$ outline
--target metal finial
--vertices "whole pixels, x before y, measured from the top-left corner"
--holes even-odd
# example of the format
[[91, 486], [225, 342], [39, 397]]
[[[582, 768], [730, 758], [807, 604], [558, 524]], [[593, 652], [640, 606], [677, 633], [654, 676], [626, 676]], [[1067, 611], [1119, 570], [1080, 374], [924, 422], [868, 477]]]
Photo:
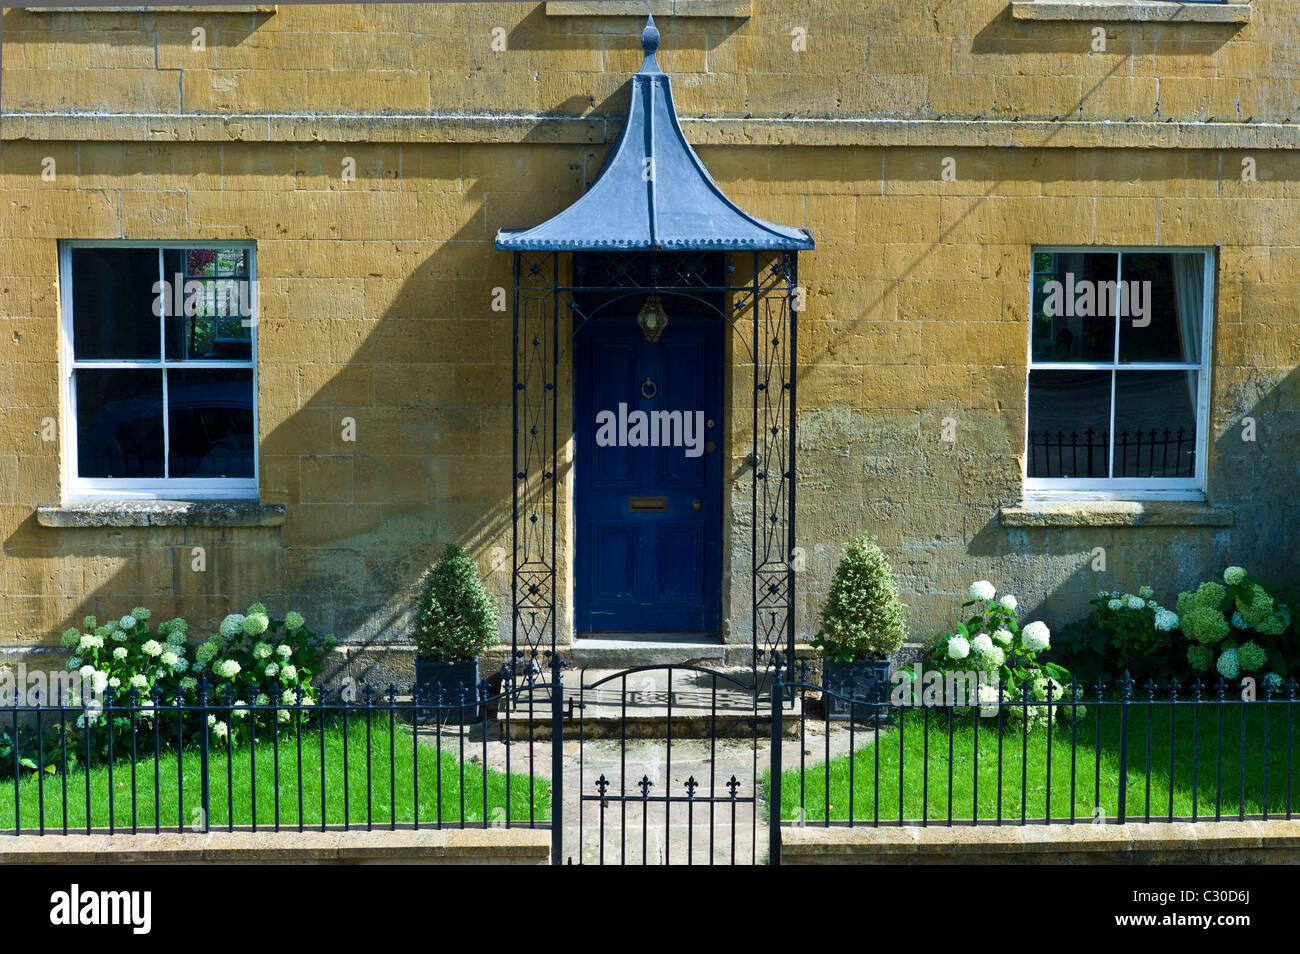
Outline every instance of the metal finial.
[[656, 53], [660, 43], [660, 34], [654, 23], [653, 16], [648, 14], [647, 22], [641, 35], [641, 41], [644, 53], [647, 57], [652, 56]]

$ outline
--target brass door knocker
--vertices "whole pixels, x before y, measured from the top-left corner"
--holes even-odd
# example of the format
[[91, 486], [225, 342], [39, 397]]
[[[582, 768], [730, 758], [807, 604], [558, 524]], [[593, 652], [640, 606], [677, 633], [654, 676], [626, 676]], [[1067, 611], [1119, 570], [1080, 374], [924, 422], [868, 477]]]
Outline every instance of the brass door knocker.
[[651, 399], [655, 397], [657, 393], [657, 386], [651, 378], [647, 377], [641, 386], [641, 392], [644, 398]]

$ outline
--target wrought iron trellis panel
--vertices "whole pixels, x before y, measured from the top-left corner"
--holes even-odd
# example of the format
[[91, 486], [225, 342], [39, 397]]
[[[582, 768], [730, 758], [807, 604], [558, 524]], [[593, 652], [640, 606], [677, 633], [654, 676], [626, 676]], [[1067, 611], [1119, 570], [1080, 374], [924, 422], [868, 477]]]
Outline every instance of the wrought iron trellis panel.
[[559, 257], [552, 253], [515, 253], [514, 262], [513, 363], [512, 651], [517, 658], [522, 651], [534, 656], [542, 649], [554, 650], [556, 641], [557, 493], [556, 489], [558, 412], [557, 389], [559, 325], [558, 315]]
[[[559, 368], [574, 334], [603, 310], [634, 314], [648, 294], [660, 294], [670, 310], [673, 297], [713, 311], [732, 327], [745, 350], [740, 359], [752, 368], [751, 606], [754, 668], [770, 663], [774, 650], [792, 654], [795, 640], [795, 428], [797, 353], [797, 253], [791, 251], [713, 252], [653, 252], [581, 253], [573, 285], [560, 284], [559, 252], [516, 252], [514, 269], [512, 649], [516, 656], [555, 650], [557, 628], [558, 394]], [[561, 316], [567, 311], [573, 317], [571, 334], [561, 341]]]

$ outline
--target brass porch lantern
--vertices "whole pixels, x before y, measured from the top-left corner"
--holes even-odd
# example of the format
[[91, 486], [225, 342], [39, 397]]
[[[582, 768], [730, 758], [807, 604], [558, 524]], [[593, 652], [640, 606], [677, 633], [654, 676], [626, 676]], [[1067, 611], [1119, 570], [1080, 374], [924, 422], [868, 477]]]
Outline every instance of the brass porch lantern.
[[637, 316], [637, 323], [647, 341], [652, 344], [658, 341], [668, 323], [668, 316], [657, 294], [650, 294]]

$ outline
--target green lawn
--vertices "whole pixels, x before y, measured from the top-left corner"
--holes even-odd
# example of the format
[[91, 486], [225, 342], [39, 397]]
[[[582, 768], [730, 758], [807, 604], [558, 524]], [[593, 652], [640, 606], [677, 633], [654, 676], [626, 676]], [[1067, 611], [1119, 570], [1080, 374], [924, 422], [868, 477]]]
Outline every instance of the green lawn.
[[[410, 727], [398, 724], [390, 734], [386, 720], [372, 721], [368, 756], [364, 719], [348, 726], [347, 767], [344, 771], [343, 726], [331, 724], [324, 732], [324, 815], [326, 824], [365, 826], [368, 812], [376, 827], [387, 826], [394, 817], [399, 825], [415, 821], [415, 752]], [[277, 791], [280, 827], [297, 827], [299, 816], [299, 781], [296, 732], [286, 729], [280, 735], [278, 775], [274, 745], [259, 734], [256, 748], [210, 749], [210, 828], [222, 829], [230, 823], [232, 805], [235, 826], [256, 825], [269, 827], [275, 824]], [[460, 763], [454, 753], [443, 751], [440, 761], [432, 746], [418, 745], [420, 825], [447, 824], [459, 824], [463, 818], [466, 824], [483, 823], [486, 780], [486, 814], [492, 824], [506, 821], [507, 783], [509, 779], [509, 817], [515, 822], [550, 819], [550, 784], [539, 778], [534, 784], [531, 816], [529, 777], [484, 769], [481, 764], [466, 761], [462, 793]], [[179, 785], [175, 749], [163, 751], [158, 768], [158, 824], [165, 829], [190, 828], [200, 821], [200, 755], [196, 745], [183, 749]], [[302, 731], [302, 815], [304, 827], [320, 827], [322, 819], [321, 732], [316, 728]], [[135, 825], [152, 830], [155, 824], [155, 772], [151, 735], [142, 735], [139, 743], [150, 755], [134, 763]], [[132, 768], [129, 759], [115, 762], [112, 769], [113, 821], [118, 828], [132, 827]], [[105, 828], [109, 825], [109, 767], [93, 767], [89, 778], [92, 827]], [[67, 775], [68, 828], [85, 830], [86, 822], [86, 773], [79, 768]], [[37, 828], [42, 796], [36, 776], [25, 774], [18, 787], [21, 828]], [[63, 829], [63, 775], [44, 776], [44, 816], [46, 829]], [[13, 778], [0, 783], [0, 830], [15, 826]], [[466, 758], [482, 749], [466, 742]], [[390, 772], [390, 739], [395, 770]]]
[[[1179, 706], [1173, 724], [1173, 765], [1171, 782], [1171, 717], [1169, 704], [1151, 706], [1149, 785], [1146, 771], [1148, 735], [1145, 705], [1130, 708], [1125, 817], [1139, 819], [1169, 815], [1171, 787], [1173, 816], [1192, 816], [1194, 783], [1197, 815], [1214, 818], [1217, 800], [1223, 815], [1235, 817], [1243, 805], [1241, 772], [1244, 761], [1246, 815], [1263, 813], [1266, 772], [1269, 813], [1282, 815], [1287, 811], [1288, 733], [1286, 705], [1272, 705], [1269, 717], [1270, 738], [1265, 759], [1263, 704], [1253, 704], [1246, 714], [1244, 744], [1241, 706], [1228, 703], [1222, 707], [1222, 770], [1219, 782], [1216, 756], [1220, 750], [1217, 706], [1201, 706], [1198, 733], [1194, 733], [1191, 707]], [[1019, 732], [1001, 732], [1001, 810], [1004, 821], [1047, 816], [1050, 774], [1050, 815], [1058, 820], [1071, 817], [1072, 783], [1075, 818], [1116, 820], [1119, 801], [1120, 716], [1116, 706], [1105, 706], [1100, 719], [1101, 743], [1097, 744], [1097, 707], [1090, 708], [1077, 725], [1077, 748], [1072, 765], [1070, 722], [1056, 722], [1049, 747], [1046, 729], [1037, 729], [1025, 740]], [[967, 714], [955, 718], [950, 759], [947, 711], [930, 710], [928, 733], [919, 710], [902, 713], [902, 816], [907, 820], [948, 820], [950, 808], [953, 819], [971, 819], [977, 803], [979, 819], [996, 819], [999, 799], [999, 735], [994, 722]], [[878, 807], [880, 820], [897, 822], [900, 815], [900, 730], [896, 724], [880, 731], [878, 756], [872, 730], [858, 732], [855, 754], [814, 766], [816, 743], [801, 787], [798, 767], [782, 771], [782, 818], [815, 821], [827, 819], [827, 779], [829, 774], [829, 818], [858, 820], [872, 820]], [[1300, 778], [1291, 783], [1293, 810], [1300, 814]]]

